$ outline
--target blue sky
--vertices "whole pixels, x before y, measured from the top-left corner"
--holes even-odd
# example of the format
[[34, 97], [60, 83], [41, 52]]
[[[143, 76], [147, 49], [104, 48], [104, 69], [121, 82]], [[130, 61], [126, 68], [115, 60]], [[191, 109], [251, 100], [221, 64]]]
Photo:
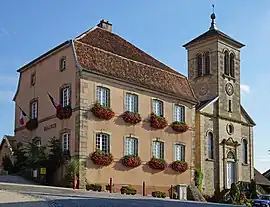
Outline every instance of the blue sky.
[[268, 129], [270, 116], [268, 108], [270, 83], [269, 78], [270, 73], [268, 64], [269, 54], [268, 48], [270, 44], [270, 0], [247, 1], [223, 0], [190, 0], [186, 1], [174, 0], [167, 1], [159, 0], [127, 0], [104, 1], [93, 0], [75, 1], [54, 0], [40, 1], [30, 0], [26, 1], [10, 0], [0, 0], [0, 106], [2, 110], [0, 118], [0, 135], [13, 134], [14, 126], [14, 105], [12, 101], [17, 85], [18, 75], [16, 71], [19, 67], [64, 41], [75, 37], [86, 30], [94, 26], [103, 18], [109, 20], [113, 25], [113, 31], [155, 57], [183, 74], [187, 75], [187, 59], [186, 52], [182, 45], [188, 41], [206, 31], [210, 25], [210, 15], [212, 11], [211, 4], [215, 4], [215, 11], [217, 18], [217, 27], [224, 32], [247, 45], [242, 49], [241, 58], [242, 104], [254, 119], [257, 125], [254, 132], [255, 154], [255, 165], [261, 172], [270, 168], [270, 156], [268, 152], [269, 146], [267, 141], [270, 136]]

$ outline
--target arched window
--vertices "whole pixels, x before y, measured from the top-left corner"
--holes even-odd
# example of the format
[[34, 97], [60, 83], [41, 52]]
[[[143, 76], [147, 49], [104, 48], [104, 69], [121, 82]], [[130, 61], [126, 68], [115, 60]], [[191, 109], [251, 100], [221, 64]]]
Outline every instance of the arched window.
[[234, 55], [232, 52], [230, 55], [230, 75], [231, 77], [235, 77], [234, 62]]
[[203, 75], [202, 66], [202, 55], [200, 54], [198, 54], [196, 58], [197, 69], [197, 73], [198, 77], [202, 76]]
[[227, 51], [225, 51], [224, 56], [224, 73], [227, 75], [229, 75], [229, 52]]
[[208, 132], [207, 136], [208, 144], [208, 158], [210, 159], [214, 159], [214, 141], [213, 134], [212, 132]]
[[235, 158], [235, 156], [233, 152], [231, 151], [230, 150], [227, 154], [227, 159], [229, 159], [234, 160]]
[[206, 52], [204, 55], [204, 61], [205, 71], [205, 75], [209, 75], [210, 73], [210, 57], [209, 52]]
[[242, 155], [243, 163], [246, 164], [248, 163], [248, 158], [247, 153], [248, 155], [247, 148], [247, 141], [248, 140], [244, 139], [242, 141]]

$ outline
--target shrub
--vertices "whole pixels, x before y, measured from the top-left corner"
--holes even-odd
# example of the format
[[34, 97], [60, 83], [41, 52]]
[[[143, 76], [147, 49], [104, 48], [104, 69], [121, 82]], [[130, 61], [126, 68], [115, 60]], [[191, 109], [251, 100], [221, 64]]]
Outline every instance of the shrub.
[[89, 184], [88, 188], [89, 190], [101, 192], [102, 188], [102, 186], [101, 185], [96, 183], [97, 184]]
[[128, 186], [122, 186], [120, 190], [121, 192], [121, 194], [134, 195], [137, 193], [136, 189], [135, 189], [130, 185]]
[[171, 125], [172, 129], [177, 132], [181, 133], [186, 132], [189, 128], [186, 123], [177, 121], [174, 121]]
[[104, 106], [98, 103], [95, 103], [91, 110], [92, 113], [98, 118], [102, 119], [109, 120], [115, 116], [115, 114], [112, 110], [111, 108], [107, 107]]
[[201, 170], [202, 169], [195, 169], [194, 175], [195, 179], [195, 185], [201, 192], [202, 190], [202, 184], [203, 178], [203, 174]]
[[174, 161], [171, 165], [171, 168], [175, 171], [181, 173], [185, 172], [188, 168], [188, 166], [187, 162], [183, 161], [182, 161], [176, 160], [178, 161]]
[[159, 191], [155, 191], [153, 192], [152, 193], [153, 198], [154, 197], [161, 198], [166, 198], [166, 193], [164, 192]]

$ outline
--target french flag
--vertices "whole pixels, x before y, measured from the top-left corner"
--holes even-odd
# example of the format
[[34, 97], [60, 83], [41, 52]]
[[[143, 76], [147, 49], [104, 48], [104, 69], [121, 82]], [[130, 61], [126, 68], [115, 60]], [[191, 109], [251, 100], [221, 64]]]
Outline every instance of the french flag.
[[56, 110], [58, 110], [62, 107], [61, 106], [48, 92], [48, 95], [52, 103]]
[[20, 116], [20, 120], [19, 118], [20, 125], [24, 125], [25, 123], [24, 117], [27, 116], [25, 112], [22, 110], [21, 109]]

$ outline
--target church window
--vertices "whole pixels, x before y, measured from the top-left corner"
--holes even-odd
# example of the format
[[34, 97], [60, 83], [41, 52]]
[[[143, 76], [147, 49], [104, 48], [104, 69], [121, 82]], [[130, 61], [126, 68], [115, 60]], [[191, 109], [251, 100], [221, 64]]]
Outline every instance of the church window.
[[209, 75], [210, 73], [210, 57], [209, 52], [206, 52], [204, 55], [204, 61], [205, 71], [205, 75]]
[[208, 158], [210, 159], [214, 159], [214, 139], [213, 134], [212, 132], [208, 132], [207, 136], [208, 144]]
[[228, 105], [228, 112], [232, 112], [232, 105], [231, 100], [229, 100]]
[[198, 77], [202, 76], [203, 75], [202, 66], [202, 55], [200, 54], [198, 54], [196, 58], [197, 69], [197, 73]]
[[232, 52], [230, 55], [230, 75], [231, 77], [235, 77], [235, 71], [234, 67], [235, 63], [234, 59], [234, 55]]
[[247, 148], [247, 141], [248, 140], [244, 139], [242, 141], [242, 155], [243, 163], [246, 164], [248, 163]]
[[227, 51], [225, 51], [224, 56], [224, 71], [225, 75], [230, 75], [229, 72], [229, 52]]

